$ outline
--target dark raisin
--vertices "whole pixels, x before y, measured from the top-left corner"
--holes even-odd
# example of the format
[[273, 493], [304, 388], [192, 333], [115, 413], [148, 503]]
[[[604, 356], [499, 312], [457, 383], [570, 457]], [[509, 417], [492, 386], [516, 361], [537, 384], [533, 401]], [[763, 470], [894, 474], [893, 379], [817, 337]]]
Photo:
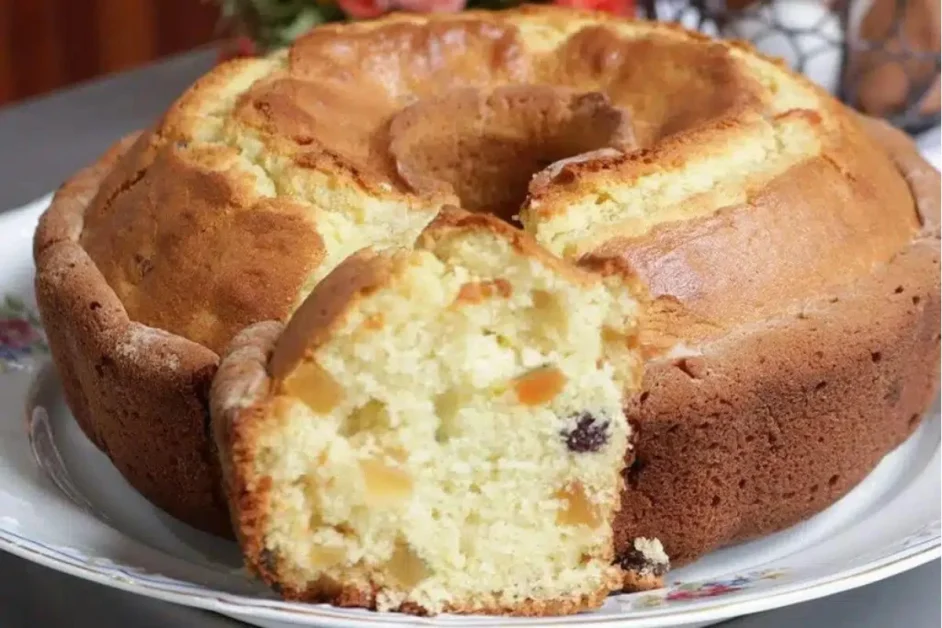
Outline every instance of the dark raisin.
[[646, 575], [650, 574], [654, 576], [659, 577], [665, 574], [669, 567], [669, 563], [657, 562], [652, 561], [645, 557], [643, 553], [632, 546], [630, 549], [618, 556], [617, 561], [618, 565], [624, 570]]
[[640, 476], [643, 470], [647, 465], [647, 461], [639, 456], [636, 455], [633, 461], [622, 470], [621, 474], [626, 486], [636, 489], [638, 487], [640, 480]]
[[597, 419], [588, 413], [582, 413], [578, 418], [575, 427], [570, 430], [562, 430], [561, 435], [565, 438], [568, 449], [573, 452], [581, 453], [598, 451], [607, 443], [609, 422]]

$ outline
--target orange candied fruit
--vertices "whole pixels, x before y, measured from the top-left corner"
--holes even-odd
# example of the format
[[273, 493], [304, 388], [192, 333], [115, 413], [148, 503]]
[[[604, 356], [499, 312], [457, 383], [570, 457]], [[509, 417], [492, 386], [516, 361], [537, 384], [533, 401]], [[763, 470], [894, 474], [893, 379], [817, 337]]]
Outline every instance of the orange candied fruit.
[[520, 403], [529, 406], [541, 405], [549, 402], [557, 396], [563, 389], [567, 380], [561, 370], [554, 366], [546, 366], [534, 370], [521, 376], [514, 381], [514, 389]]
[[562, 502], [562, 507], [557, 516], [557, 522], [562, 525], [586, 525], [592, 528], [597, 527], [601, 522], [601, 515], [598, 507], [588, 497], [582, 484], [577, 482], [557, 491], [555, 497]]
[[325, 414], [333, 410], [344, 399], [344, 391], [341, 385], [324, 369], [314, 361], [299, 363], [294, 371], [286, 377], [283, 383], [284, 392], [298, 399], [316, 413]]

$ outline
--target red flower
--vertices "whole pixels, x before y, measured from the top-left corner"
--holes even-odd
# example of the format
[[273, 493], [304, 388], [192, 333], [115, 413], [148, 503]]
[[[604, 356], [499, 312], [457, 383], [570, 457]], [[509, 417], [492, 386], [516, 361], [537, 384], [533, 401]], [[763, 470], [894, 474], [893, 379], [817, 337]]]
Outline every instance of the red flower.
[[559, 6], [563, 6], [584, 9], [601, 11], [624, 16], [631, 16], [635, 15], [636, 9], [636, 4], [635, 0], [553, 0], [553, 3]]
[[665, 599], [672, 601], [685, 600], [689, 600], [719, 596], [728, 593], [740, 590], [741, 587], [731, 586], [721, 583], [709, 583], [699, 588], [691, 590], [680, 589], [670, 592]]
[[6, 320], [0, 320], [0, 347], [4, 347], [15, 350], [23, 349], [27, 347], [38, 338], [38, 335], [29, 322], [21, 319], [8, 319]]
[[465, 6], [466, 0], [396, 0], [397, 7], [406, 11], [424, 13], [447, 13], [460, 12]]
[[348, 16], [357, 19], [368, 19], [377, 17], [389, 11], [392, 7], [392, 3], [388, 0], [338, 0], [338, 4], [342, 11]]
[[393, 10], [401, 10], [410, 12], [423, 13], [458, 12], [464, 8], [467, 0], [338, 0], [338, 4], [345, 14], [356, 19], [367, 19], [374, 18]]

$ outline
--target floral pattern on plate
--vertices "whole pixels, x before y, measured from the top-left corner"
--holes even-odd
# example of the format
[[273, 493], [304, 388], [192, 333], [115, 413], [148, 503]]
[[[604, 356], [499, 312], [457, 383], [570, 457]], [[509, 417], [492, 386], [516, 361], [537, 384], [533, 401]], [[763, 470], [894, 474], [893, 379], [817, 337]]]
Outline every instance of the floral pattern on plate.
[[765, 569], [727, 578], [686, 583], [676, 583], [672, 587], [650, 594], [630, 597], [631, 606], [637, 609], [659, 608], [681, 602], [716, 597], [747, 589], [762, 581], [775, 580], [785, 577], [788, 573], [786, 569]]
[[30, 366], [36, 357], [48, 354], [48, 348], [38, 315], [19, 296], [7, 294], [0, 303], [0, 373], [26, 368]]

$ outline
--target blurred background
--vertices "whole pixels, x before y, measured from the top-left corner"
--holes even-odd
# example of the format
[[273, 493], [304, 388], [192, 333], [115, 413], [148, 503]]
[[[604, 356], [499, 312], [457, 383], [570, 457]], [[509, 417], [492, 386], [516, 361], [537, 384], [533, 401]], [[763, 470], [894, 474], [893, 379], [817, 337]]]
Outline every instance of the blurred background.
[[217, 4], [201, 0], [0, 0], [0, 106], [41, 94], [91, 78], [142, 65], [150, 61], [207, 44], [217, 38], [219, 9]]
[[140, 66], [164, 57], [203, 46], [212, 46], [219, 59], [262, 53], [287, 44], [317, 24], [336, 20], [373, 18], [389, 10], [433, 11], [504, 7], [530, 2], [557, 4], [670, 21], [719, 37], [746, 40], [768, 55], [778, 57], [850, 105], [915, 134], [938, 126], [942, 99], [940, 24], [942, 17], [940, 0], [0, 0], [0, 107], [93, 78]]

